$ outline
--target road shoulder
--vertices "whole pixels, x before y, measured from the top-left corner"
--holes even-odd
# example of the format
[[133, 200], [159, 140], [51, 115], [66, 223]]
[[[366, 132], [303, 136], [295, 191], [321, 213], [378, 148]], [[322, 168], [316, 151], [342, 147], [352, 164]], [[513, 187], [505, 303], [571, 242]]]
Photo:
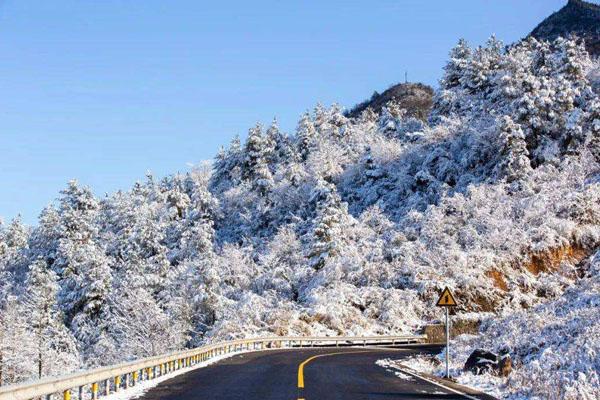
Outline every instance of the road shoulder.
[[433, 375], [418, 371], [416, 371], [401, 363], [396, 362], [393, 366], [389, 365], [388, 367], [396, 369], [403, 373], [408, 374], [414, 377], [431, 383], [437, 385], [461, 395], [468, 399], [475, 400], [499, 400], [495, 397], [464, 385], [461, 385], [451, 380], [438, 377]]

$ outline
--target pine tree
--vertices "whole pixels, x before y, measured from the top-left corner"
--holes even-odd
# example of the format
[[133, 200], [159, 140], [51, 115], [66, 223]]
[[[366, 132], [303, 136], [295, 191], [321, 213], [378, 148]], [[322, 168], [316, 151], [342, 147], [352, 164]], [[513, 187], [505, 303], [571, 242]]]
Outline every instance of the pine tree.
[[243, 153], [239, 136], [236, 135], [232, 140], [228, 149], [221, 149], [215, 159], [213, 169], [213, 173], [211, 177], [211, 188], [221, 188], [218, 190], [225, 190], [234, 185], [236, 185], [242, 180], [243, 157]]
[[29, 233], [28, 229], [23, 225], [20, 214], [11, 221], [9, 225], [6, 230], [5, 237], [6, 244], [10, 247], [14, 249], [25, 249], [28, 243]]
[[509, 116], [504, 116], [500, 121], [498, 125], [499, 136], [501, 145], [500, 155], [501, 159], [496, 168], [500, 175], [505, 177], [508, 183], [521, 178], [527, 174], [531, 170], [530, 162], [528, 157], [529, 153], [526, 145], [525, 136], [520, 126], [512, 121]]
[[306, 161], [310, 152], [314, 149], [317, 138], [317, 132], [308, 112], [304, 113], [299, 122], [297, 127], [296, 134], [298, 153], [300, 156], [302, 161]]
[[267, 151], [267, 161], [272, 172], [274, 173], [278, 165], [283, 163], [287, 164], [295, 160], [296, 154], [289, 137], [280, 130], [277, 120], [274, 118], [266, 133]]
[[450, 58], [444, 69], [444, 75], [440, 83], [441, 87], [444, 89], [449, 89], [461, 85], [461, 79], [467, 67], [469, 61], [472, 56], [471, 49], [465, 39], [461, 38], [456, 46], [450, 52]]
[[99, 205], [89, 189], [79, 186], [76, 181], [71, 181], [66, 189], [61, 193], [59, 213], [62, 237], [60, 238], [55, 260], [51, 267], [59, 275], [59, 302], [66, 315], [69, 325], [75, 336], [82, 344], [88, 355], [93, 353], [93, 347], [102, 333], [98, 328], [102, 310], [108, 296], [112, 278], [109, 259], [106, 255], [103, 248], [97, 243], [98, 237], [98, 230], [97, 221]]
[[493, 78], [495, 74], [499, 69], [504, 47], [501, 41], [500, 41], [494, 35], [486, 42], [486, 46], [479, 47], [473, 52], [473, 56], [467, 62], [464, 74], [460, 79], [461, 85], [467, 89], [470, 93], [478, 93], [485, 92], [491, 87]]
[[583, 43], [572, 39], [567, 39], [560, 37], [555, 40], [553, 44], [557, 49], [554, 60], [556, 70], [563, 75], [566, 79], [579, 85], [587, 81], [586, 72], [591, 65], [591, 61]]
[[600, 162], [600, 101], [596, 100], [590, 102], [588, 108], [588, 115], [587, 115], [589, 131], [590, 133], [588, 137], [589, 148], [592, 155], [597, 162]]
[[21, 280], [25, 272], [27, 265], [27, 260], [28, 246], [30, 233], [28, 228], [23, 225], [20, 216], [16, 216], [5, 229], [0, 228], [0, 265], [4, 264], [4, 269], [11, 274], [13, 278]]
[[347, 205], [342, 202], [334, 186], [325, 182], [321, 182], [314, 192], [312, 197], [317, 204], [316, 215], [313, 221], [313, 228], [310, 240], [310, 249], [308, 256], [312, 267], [318, 270], [323, 268], [328, 259], [339, 254], [342, 243], [342, 232], [341, 228], [347, 216]]
[[253, 188], [261, 195], [266, 195], [270, 190], [273, 184], [273, 178], [267, 162], [269, 150], [264, 136], [260, 124], [257, 124], [254, 128], [250, 129], [244, 150], [245, 156], [244, 166], [243, 170], [245, 179], [251, 182]]

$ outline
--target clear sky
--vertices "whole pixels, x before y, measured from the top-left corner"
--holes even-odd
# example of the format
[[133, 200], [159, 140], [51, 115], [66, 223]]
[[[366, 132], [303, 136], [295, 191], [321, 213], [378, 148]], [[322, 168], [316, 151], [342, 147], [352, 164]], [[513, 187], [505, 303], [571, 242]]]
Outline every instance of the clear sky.
[[193, 164], [213, 157], [221, 145], [227, 144], [235, 134], [245, 137], [248, 128], [258, 120], [266, 124], [276, 115], [285, 131], [293, 130], [300, 114], [320, 101], [325, 104], [336, 102], [348, 107], [403, 79], [406, 70], [409, 80], [436, 85], [449, 50], [461, 36], [473, 44], [481, 44], [492, 32], [507, 43], [525, 36], [542, 19], [565, 4], [566, 0], [486, 0], [308, 1], [247, 1], [147, 0], [0, 0], [0, 215], [6, 221], [20, 213], [28, 224], [34, 224], [41, 209], [56, 198], [67, 181], [74, 178], [91, 187], [98, 196], [128, 188], [149, 170], [158, 176], [185, 171]]

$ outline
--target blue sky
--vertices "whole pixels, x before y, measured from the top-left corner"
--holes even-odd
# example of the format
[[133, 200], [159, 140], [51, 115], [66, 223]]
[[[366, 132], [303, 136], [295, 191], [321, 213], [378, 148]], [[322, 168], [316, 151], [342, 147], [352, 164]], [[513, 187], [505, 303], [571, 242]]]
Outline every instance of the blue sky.
[[348, 107], [403, 79], [406, 70], [410, 80], [436, 85], [449, 50], [461, 36], [473, 44], [481, 44], [492, 32], [507, 43], [523, 37], [542, 19], [565, 4], [566, 0], [527, 0], [395, 1], [209, 2], [186, 0], [56, 0], [50, 1], [0, 0], [0, 216], [6, 221], [20, 213], [27, 223], [34, 224], [41, 209], [53, 200], [71, 178], [90, 186], [98, 196], [128, 188], [150, 169], [157, 177], [188, 170], [189, 165], [212, 158], [220, 146], [228, 143], [235, 134], [244, 137], [248, 128], [257, 121], [268, 123], [276, 115], [285, 131], [293, 130], [300, 114], [320, 101], [325, 104], [336, 102]]

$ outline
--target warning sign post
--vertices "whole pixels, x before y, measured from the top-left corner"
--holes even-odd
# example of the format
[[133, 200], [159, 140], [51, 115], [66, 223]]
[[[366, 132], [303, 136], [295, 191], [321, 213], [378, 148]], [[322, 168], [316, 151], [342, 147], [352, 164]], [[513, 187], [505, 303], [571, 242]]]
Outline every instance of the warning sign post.
[[443, 291], [438, 300], [436, 306], [445, 308], [446, 320], [446, 378], [450, 378], [449, 371], [449, 357], [450, 352], [449, 348], [450, 340], [450, 331], [449, 308], [452, 307], [456, 307], [457, 303], [454, 297], [447, 286]]

